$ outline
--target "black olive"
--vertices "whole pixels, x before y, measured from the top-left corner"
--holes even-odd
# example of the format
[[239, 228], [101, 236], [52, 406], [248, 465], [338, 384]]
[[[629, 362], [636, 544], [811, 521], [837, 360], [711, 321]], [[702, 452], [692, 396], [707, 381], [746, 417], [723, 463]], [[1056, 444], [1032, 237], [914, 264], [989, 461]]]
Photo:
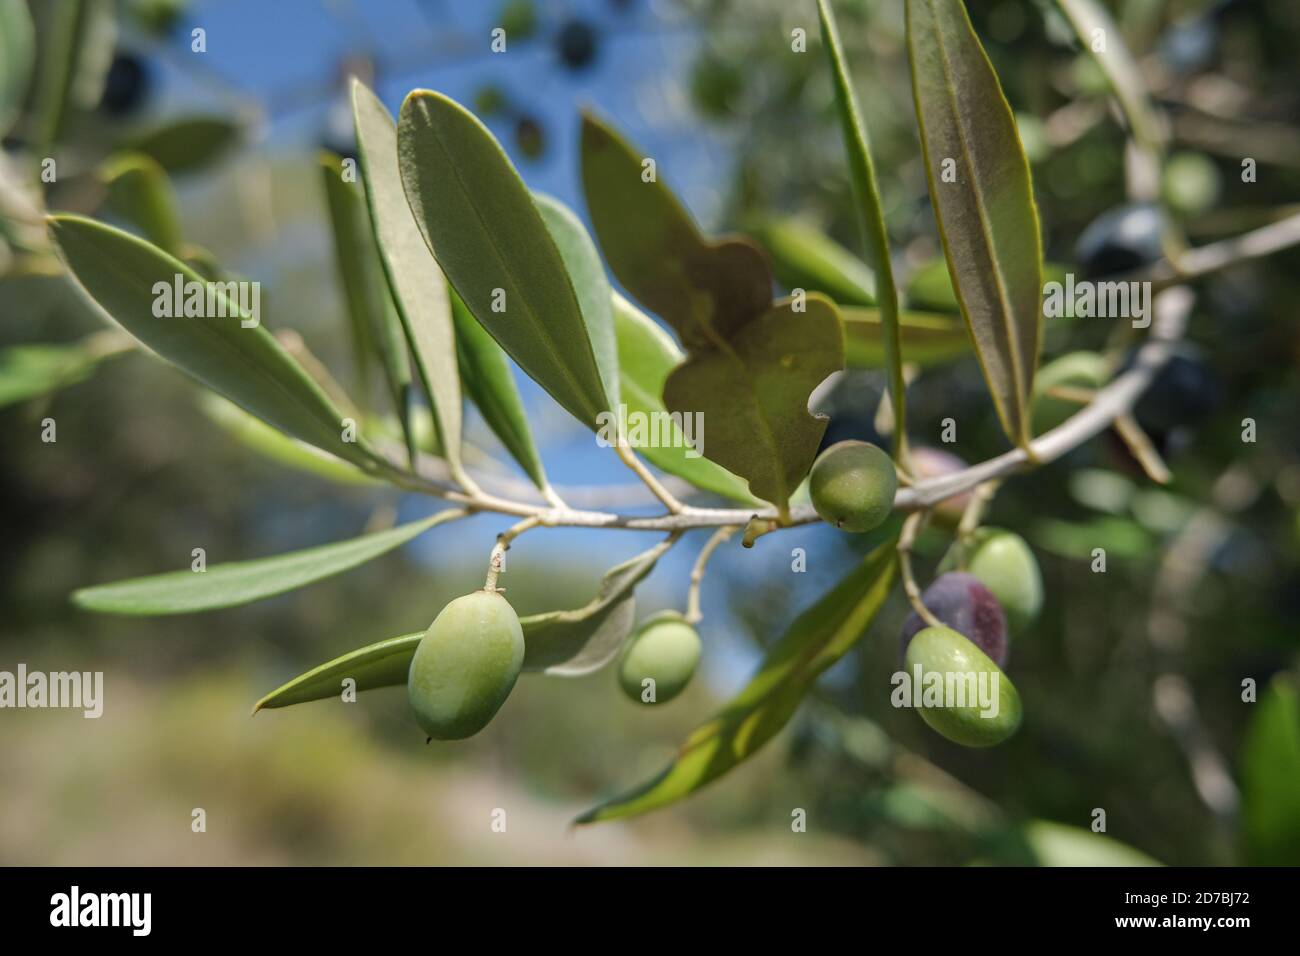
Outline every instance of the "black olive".
[[140, 108], [148, 95], [149, 75], [146, 65], [140, 57], [131, 52], [119, 51], [114, 56], [106, 76], [103, 91], [99, 105], [102, 110], [113, 116], [123, 116], [134, 112]]
[[570, 70], [580, 70], [589, 66], [595, 59], [597, 52], [597, 37], [595, 29], [587, 22], [581, 19], [574, 18], [566, 21], [560, 28], [557, 38], [557, 48], [562, 61]]
[[1158, 208], [1152, 204], [1141, 203], [1116, 207], [1102, 214], [1085, 228], [1076, 245], [1076, 257], [1087, 279], [1119, 275], [1158, 261], [1162, 256], [1162, 219]]

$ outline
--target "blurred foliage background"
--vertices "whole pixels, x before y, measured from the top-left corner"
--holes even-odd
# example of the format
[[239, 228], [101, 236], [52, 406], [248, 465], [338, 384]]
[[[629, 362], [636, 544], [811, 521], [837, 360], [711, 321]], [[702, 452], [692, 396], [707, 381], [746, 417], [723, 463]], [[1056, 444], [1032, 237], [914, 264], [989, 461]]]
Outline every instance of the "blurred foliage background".
[[[1043, 567], [1047, 604], [1037, 626], [1014, 642], [1009, 670], [1025, 701], [1026, 721], [1012, 741], [990, 751], [961, 750], [888, 703], [901, 597], [848, 659], [828, 673], [791, 727], [758, 757], [685, 804], [631, 822], [568, 830], [575, 812], [659, 769], [682, 738], [746, 681], [762, 648], [864, 550], [828, 528], [799, 528], [714, 557], [705, 602], [706, 673], [673, 705], [649, 714], [622, 699], [608, 671], [573, 682], [526, 676], [496, 722], [470, 743], [425, 747], [399, 689], [249, 716], [251, 702], [287, 678], [352, 647], [425, 626], [448, 599], [478, 586], [498, 521], [486, 516], [440, 529], [399, 553], [287, 596], [214, 614], [146, 620], [77, 613], [66, 595], [84, 585], [187, 566], [194, 546], [219, 563], [322, 543], [428, 511], [427, 503], [285, 470], [221, 429], [188, 381], [149, 357], [4, 351], [0, 364], [0, 669], [105, 671], [106, 713], [0, 710], [0, 864], [260, 863], [1079, 863], [1300, 864], [1300, 712], [1296, 678], [1300, 577], [1300, 253], [1292, 251], [1202, 280], [1185, 353], [1137, 411], [1174, 473], [1167, 487], [1150, 483], [1115, 439], [1103, 435], [1054, 465], [1008, 482], [988, 520], [1026, 536]], [[31, 4], [38, 55], [0, 166], [0, 347], [78, 342], [102, 328], [43, 247], [40, 209], [81, 211], [118, 221], [102, 170], [126, 150], [166, 169], [188, 251], [263, 282], [266, 324], [295, 330], [339, 379], [352, 385], [347, 322], [314, 154], [353, 150], [341, 80], [351, 72], [369, 77], [392, 109], [413, 86], [437, 87], [479, 110], [529, 181], [577, 208], [576, 109], [593, 102], [644, 147], [708, 230], [745, 230], [768, 242], [773, 222], [794, 221], [861, 248], [812, 0], [595, 0], [231, 2], [49, 0]], [[1262, 226], [1300, 202], [1300, 11], [1294, 3], [1130, 0], [1111, 6], [1173, 133], [1163, 199], [1195, 243]], [[1084, 227], [1125, 200], [1123, 132], [1097, 70], [1047, 3], [997, 0], [970, 10], [1018, 118], [1032, 164], [1048, 260], [1073, 268]], [[924, 277], [939, 251], [917, 140], [898, 0], [835, 0], [874, 151], [891, 236], [910, 301], [943, 310]], [[532, 534], [510, 553], [509, 596], [521, 614], [583, 603], [604, 569], [646, 546], [639, 535], [567, 531]], [[909, 388], [913, 440], [938, 445], [941, 419], [963, 410], [957, 454], [973, 463], [1005, 449], [975, 362], [970, 356], [923, 371]], [[550, 476], [560, 485], [629, 480], [540, 391], [521, 381]], [[883, 372], [846, 373], [822, 398], [834, 438], [874, 438]], [[1111, 319], [1049, 320], [1044, 359], [1079, 348], [1124, 350]], [[679, 548], [640, 590], [641, 612], [683, 604], [693, 549]], [[940, 527], [921, 541], [920, 571], [936, 566], [950, 539]], [[0, 76], [15, 62], [14, 21], [0, 22]], [[35, 395], [21, 386], [33, 367], [68, 387]], [[58, 161], [57, 182], [33, 184], [45, 156]], [[1108, 840], [1087, 832], [1096, 807], [1106, 810]], [[505, 55], [486, 51], [495, 25], [511, 37]], [[1106, 574], [1089, 570], [1092, 548], [1108, 550]], [[1257, 182], [1242, 182], [1241, 157], [1258, 160]], [[806, 549], [808, 572], [790, 574], [794, 547]], [[791, 52], [793, 29], [808, 31], [808, 53]], [[194, 807], [206, 809], [207, 833], [190, 832]], [[505, 835], [489, 828], [496, 807], [510, 815]], [[1241, 442], [1245, 417], [1257, 421], [1258, 441]], [[791, 832], [794, 809], [807, 811], [807, 833]], [[57, 442], [41, 442], [43, 419], [57, 422]], [[480, 422], [470, 440], [498, 453]], [[1259, 702], [1242, 702], [1245, 679], [1257, 683]]]

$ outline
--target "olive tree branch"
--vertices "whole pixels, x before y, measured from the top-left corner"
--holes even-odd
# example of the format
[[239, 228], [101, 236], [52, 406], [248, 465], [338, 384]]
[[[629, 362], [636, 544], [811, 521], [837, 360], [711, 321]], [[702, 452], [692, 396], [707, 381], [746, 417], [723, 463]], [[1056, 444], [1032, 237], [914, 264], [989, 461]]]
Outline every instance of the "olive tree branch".
[[909, 515], [905, 520], [896, 547], [897, 558], [906, 597], [916, 612], [928, 626], [935, 627], [943, 625], [923, 604], [921, 591], [916, 581], [911, 564], [911, 554], [917, 537], [930, 512], [918, 511]]

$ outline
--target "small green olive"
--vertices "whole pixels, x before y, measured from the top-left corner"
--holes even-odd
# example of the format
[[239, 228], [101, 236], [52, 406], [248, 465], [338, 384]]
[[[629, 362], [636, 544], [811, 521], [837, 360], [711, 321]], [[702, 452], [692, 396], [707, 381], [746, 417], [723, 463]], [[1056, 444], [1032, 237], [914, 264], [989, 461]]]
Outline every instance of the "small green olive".
[[1108, 362], [1104, 356], [1091, 352], [1074, 352], [1059, 357], [1043, 365], [1035, 375], [1032, 408], [1032, 427], [1035, 434], [1040, 435], [1057, 427], [1083, 408], [1082, 404], [1046, 394], [1051, 389], [1065, 387], [1095, 390], [1105, 384], [1109, 373]]
[[[1022, 537], [1010, 531], [993, 527], [981, 527], [975, 531], [967, 553], [966, 570], [991, 591], [1004, 611], [1010, 631], [1014, 634], [1022, 632], [1035, 621], [1042, 607], [1044, 594], [1040, 569], [1032, 551]], [[955, 546], [939, 565], [939, 573], [957, 569], [957, 550]]]
[[897, 488], [897, 475], [890, 457], [877, 446], [862, 441], [846, 440], [834, 444], [824, 450], [815, 461], [810, 472], [809, 486], [812, 503], [819, 516], [840, 529], [855, 533], [867, 532], [879, 526], [890, 514]]
[[[972, 747], [992, 746], [1010, 737], [1020, 725], [1022, 710], [1019, 695], [1011, 681], [988, 656], [961, 634], [948, 627], [926, 627], [913, 637], [907, 648], [905, 666], [908, 679], [915, 684], [913, 695], [924, 705], [918, 707], [921, 716], [932, 729], [953, 742]], [[940, 690], [935, 697], [926, 696], [936, 685]]]
[[701, 642], [695, 629], [677, 612], [662, 612], [647, 619], [627, 641], [618, 664], [619, 683], [628, 698], [641, 703], [665, 703], [678, 695], [691, 680], [701, 656]]
[[453, 740], [468, 738], [486, 726], [508, 697], [519, 675], [524, 657], [524, 638], [516, 612], [502, 595], [493, 591], [476, 591], [452, 601], [438, 614], [417, 646], [408, 674], [408, 698], [419, 724], [432, 739]]

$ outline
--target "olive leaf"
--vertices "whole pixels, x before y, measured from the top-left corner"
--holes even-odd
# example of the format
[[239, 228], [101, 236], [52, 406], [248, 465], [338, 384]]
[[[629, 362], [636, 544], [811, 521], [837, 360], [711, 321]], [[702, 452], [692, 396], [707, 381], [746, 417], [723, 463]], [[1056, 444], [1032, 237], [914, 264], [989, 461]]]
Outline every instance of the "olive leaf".
[[1252, 709], [1254, 713], [1247, 728], [1241, 754], [1242, 817], [1241, 832], [1250, 863], [1254, 865], [1282, 865], [1296, 861], [1300, 852], [1300, 696], [1293, 680], [1287, 675], [1278, 675]]
[[[344, 440], [344, 415], [263, 326], [228, 297], [229, 285], [207, 285], [192, 269], [148, 243], [118, 229], [79, 216], [61, 215], [48, 218], [49, 232], [65, 263], [84, 291], [117, 323], [144, 345], [202, 383], [282, 431], [370, 471], [382, 466], [362, 436], [353, 441]], [[203, 283], [226, 317], [159, 317], [154, 314], [160, 292], [169, 296], [177, 283]]]
[[907, 36], [914, 97], [932, 201], [956, 295], [1004, 431], [1014, 443], [1027, 447], [1030, 440], [1029, 407], [1041, 331], [1042, 259], [1041, 239], [1028, 165], [1009, 104], [960, 0], [906, 0]]
[[65, 129], [69, 117], [75, 109], [92, 108], [100, 98], [116, 39], [116, 20], [114, 6], [109, 0], [69, 0], [62, 3], [28, 4], [33, 17], [37, 45], [35, 70], [28, 93], [28, 110], [23, 127], [24, 137], [30, 144], [34, 155], [47, 157]]
[[119, 148], [148, 155], [170, 173], [190, 172], [208, 165], [226, 151], [239, 145], [242, 135], [241, 127], [227, 118], [215, 116], [198, 116], [179, 119], [146, 130], [127, 138]]
[[448, 280], [472, 313], [517, 364], [583, 424], [594, 429], [598, 414], [610, 407], [583, 313], [564, 259], [536, 204], [499, 143], [477, 118], [452, 100], [434, 91], [417, 90], [409, 94], [401, 109], [398, 126], [398, 153], [403, 185], [418, 226]]
[[[654, 422], [669, 414], [661, 398], [665, 382], [672, 371], [685, 358], [672, 338], [657, 322], [619, 294], [613, 293], [613, 305], [620, 369], [622, 402], [627, 406], [629, 415], [643, 415], [647, 421]], [[759, 501], [749, 493], [746, 482], [707, 458], [693, 453], [678, 422], [672, 419], [670, 441], [631, 442], [638, 452], [657, 468], [681, 478], [702, 489], [749, 504]]]
[[684, 415], [705, 414], [708, 435], [699, 450], [714, 462], [747, 480], [752, 493], [786, 511], [791, 495], [809, 469], [827, 422], [807, 412], [807, 398], [826, 377], [843, 367], [843, 328], [833, 302], [815, 293], [799, 301], [771, 302], [771, 274], [762, 252], [746, 240], [706, 241], [684, 208], [642, 158], [627, 142], [590, 114], [583, 115], [581, 175], [597, 239], [615, 276], [641, 304], [662, 317], [678, 334], [689, 355], [668, 377], [663, 394], [666, 409]]
[[462, 399], [456, 359], [455, 336], [446, 281], [423, 238], [406, 201], [398, 167], [396, 125], [385, 107], [369, 88], [355, 78], [351, 87], [359, 157], [377, 247], [422, 382], [433, 408], [433, 417], [441, 447], [454, 474], [460, 471], [460, 455]]
[[106, 189], [105, 204], [108, 211], [135, 226], [146, 239], [171, 255], [183, 257], [183, 242], [175, 197], [162, 166], [144, 154], [114, 154], [100, 169], [98, 174]]
[[1019, 835], [1032, 856], [1032, 866], [1143, 867], [1161, 866], [1158, 861], [1123, 842], [1103, 834], [1096, 833], [1088, 829], [1037, 819], [1031, 820], [1022, 827]]
[[863, 636], [890, 593], [896, 567], [893, 540], [874, 549], [851, 573], [793, 622], [784, 636], [768, 650], [756, 676], [721, 712], [690, 735], [671, 764], [649, 782], [583, 813], [575, 823], [589, 823], [636, 815], [668, 805], [702, 788], [753, 754], [784, 727], [816, 678], [845, 654]]
[[411, 423], [411, 371], [402, 321], [395, 306], [361, 187], [345, 181], [341, 157], [323, 151], [319, 159], [331, 222], [339, 274], [347, 301], [355, 343], [362, 349], [357, 355], [357, 363], [364, 363], [369, 345], [379, 358], [394, 409], [398, 415], [411, 460], [415, 458], [415, 440]]
[[0, 408], [54, 392], [87, 379], [103, 359], [120, 352], [103, 350], [96, 347], [93, 339], [65, 345], [37, 344], [13, 346], [0, 350]]
[[752, 224], [749, 230], [772, 258], [774, 276], [789, 291], [798, 288], [823, 292], [840, 305], [872, 306], [876, 304], [875, 278], [869, 266], [808, 221], [791, 217], [771, 217]]
[[818, 0], [818, 9], [824, 44], [831, 66], [842, 133], [848, 158], [853, 193], [857, 206], [868, 259], [878, 280], [875, 292], [878, 304], [894, 426], [893, 456], [895, 461], [906, 462], [906, 383], [903, 377], [898, 293], [893, 274], [887, 232], [866, 131], [840, 42], [835, 19], [828, 0]]
[[474, 318], [458, 295], [452, 290], [450, 294], [460, 375], [464, 388], [490, 428], [511, 455], [539, 489], [545, 489], [548, 485], [539, 454], [533, 440], [521, 398], [504, 353], [494, 339]]
[[438, 524], [465, 516], [464, 510], [446, 509], [429, 517], [393, 528], [348, 540], [255, 560], [214, 565], [201, 572], [187, 569], [81, 589], [74, 593], [71, 600], [80, 608], [94, 612], [147, 616], [189, 613], [241, 605], [291, 591], [366, 563], [403, 545]]
[[344, 484], [355, 485], [386, 485], [383, 480], [368, 474], [345, 461], [286, 435], [267, 424], [221, 396], [211, 392], [204, 392], [199, 395], [200, 408], [208, 418], [229, 435], [256, 453], [278, 464]]
[[[524, 671], [544, 673], [553, 676], [582, 676], [599, 668], [614, 658], [632, 628], [635, 616], [635, 586], [649, 574], [659, 558], [674, 544], [671, 536], [645, 552], [609, 570], [602, 579], [597, 595], [587, 605], [573, 610], [548, 612], [520, 618], [525, 641]], [[321, 665], [293, 679], [259, 700], [253, 711], [332, 697], [338, 694], [342, 678], [354, 678], [358, 690], [406, 684], [411, 659], [424, 633], [420, 631], [367, 645]]]
[[[970, 352], [970, 338], [963, 324], [953, 316], [924, 312], [904, 311], [899, 314], [899, 332], [908, 361], [924, 367], [941, 364]], [[879, 310], [870, 308], [851, 307], [841, 309], [846, 335], [846, 363], [850, 368], [879, 368], [886, 364], [885, 336]]]
[[7, 133], [20, 113], [32, 75], [35, 58], [35, 32], [25, 0], [0, 0], [0, 134]]

